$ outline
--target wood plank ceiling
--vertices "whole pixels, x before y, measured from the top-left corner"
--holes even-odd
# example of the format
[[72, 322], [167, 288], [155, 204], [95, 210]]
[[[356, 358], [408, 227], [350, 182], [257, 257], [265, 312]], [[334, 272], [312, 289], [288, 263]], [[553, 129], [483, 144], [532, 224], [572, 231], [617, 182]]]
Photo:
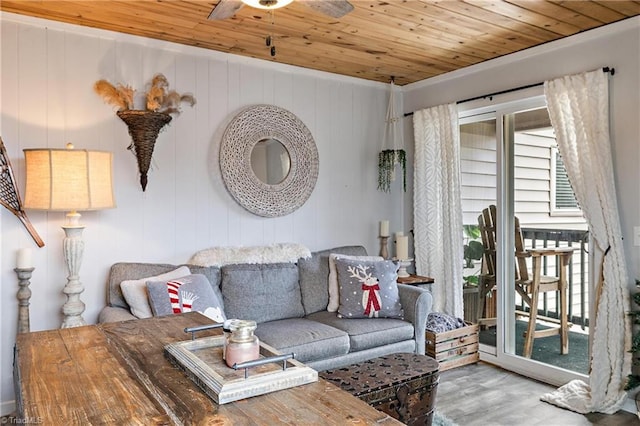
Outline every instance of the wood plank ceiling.
[[[376, 81], [388, 82], [393, 75], [396, 83], [401, 85], [425, 79], [640, 14], [640, 1], [606, 0], [597, 1], [493, 0], [422, 0], [394, 0], [380, 1], [350, 0], [355, 10], [338, 20], [316, 12], [298, 0], [273, 13], [245, 6], [232, 17], [221, 21], [211, 21], [206, 18], [219, 1], [179, 0], [115, 0], [109, 1], [1, 0], [0, 9], [4, 11], [164, 40]], [[273, 36], [277, 50], [274, 58], [264, 40], [267, 35]]]

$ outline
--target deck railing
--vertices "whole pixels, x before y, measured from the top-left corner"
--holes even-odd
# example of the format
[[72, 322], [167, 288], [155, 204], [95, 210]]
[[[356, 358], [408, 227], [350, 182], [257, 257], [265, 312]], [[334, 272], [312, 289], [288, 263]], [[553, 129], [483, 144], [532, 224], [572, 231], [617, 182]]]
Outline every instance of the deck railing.
[[[568, 267], [568, 312], [570, 321], [575, 325], [579, 325], [584, 329], [589, 326], [588, 309], [588, 302], [589, 298], [588, 289], [588, 254], [589, 232], [581, 230], [544, 229], [542, 228], [521, 228], [526, 248], [563, 247], [576, 247], [572, 260]], [[545, 295], [539, 308], [540, 314], [550, 317], [558, 318], [558, 301], [556, 297]], [[542, 275], [556, 275], [560, 272], [553, 258], [545, 258], [542, 267]]]

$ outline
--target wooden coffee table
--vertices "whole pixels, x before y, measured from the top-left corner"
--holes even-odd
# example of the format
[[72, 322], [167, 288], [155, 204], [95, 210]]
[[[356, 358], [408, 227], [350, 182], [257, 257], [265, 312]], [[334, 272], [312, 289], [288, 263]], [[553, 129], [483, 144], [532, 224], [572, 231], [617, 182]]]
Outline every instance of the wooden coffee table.
[[[209, 324], [209, 319], [197, 313], [22, 334], [18, 335], [15, 349], [14, 378], [18, 416], [23, 419], [38, 419], [44, 424], [119, 424], [171, 425], [190, 424], [248, 424], [263, 425], [284, 424], [310, 424], [341, 425], [345, 424], [396, 425], [397, 421], [323, 379], [316, 382], [222, 405], [216, 404], [179, 369], [173, 366], [164, 356], [163, 349], [166, 344], [190, 339], [184, 332], [184, 327]], [[220, 329], [203, 332], [201, 336], [212, 336], [220, 333]]]

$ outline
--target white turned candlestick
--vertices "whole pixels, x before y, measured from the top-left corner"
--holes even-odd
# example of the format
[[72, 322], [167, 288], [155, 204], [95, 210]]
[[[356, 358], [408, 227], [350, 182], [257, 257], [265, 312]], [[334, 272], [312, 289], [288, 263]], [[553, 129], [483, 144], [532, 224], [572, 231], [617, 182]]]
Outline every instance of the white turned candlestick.
[[399, 278], [405, 278], [410, 276], [410, 275], [407, 271], [407, 266], [408, 268], [411, 264], [413, 259], [409, 259], [405, 260], [399, 260], [398, 262], [399, 266], [398, 275]]
[[28, 268], [15, 268], [14, 271], [16, 272], [19, 282], [19, 289], [17, 293], [18, 305], [18, 333], [26, 333], [30, 331], [30, 319], [29, 310], [30, 300], [32, 293], [29, 288], [31, 276], [35, 268], [32, 267]]

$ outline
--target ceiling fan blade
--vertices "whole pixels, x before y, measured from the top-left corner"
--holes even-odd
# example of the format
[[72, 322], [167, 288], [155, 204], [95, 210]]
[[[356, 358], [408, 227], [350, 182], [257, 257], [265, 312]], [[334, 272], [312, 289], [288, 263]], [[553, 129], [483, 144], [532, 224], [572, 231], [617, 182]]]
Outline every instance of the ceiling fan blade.
[[298, 0], [313, 9], [321, 13], [325, 14], [334, 18], [340, 18], [352, 11], [354, 8], [352, 4], [347, 0]]
[[241, 9], [244, 4], [241, 0], [220, 0], [208, 16], [208, 20], [221, 20], [229, 18], [233, 16], [237, 11]]

